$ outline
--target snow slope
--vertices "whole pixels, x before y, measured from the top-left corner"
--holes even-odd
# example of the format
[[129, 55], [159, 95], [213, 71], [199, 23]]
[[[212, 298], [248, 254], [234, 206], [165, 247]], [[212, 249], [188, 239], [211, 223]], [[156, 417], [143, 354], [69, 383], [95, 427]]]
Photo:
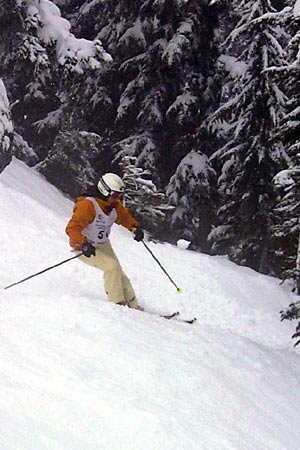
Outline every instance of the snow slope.
[[142, 245], [134, 241], [128, 230], [115, 226], [112, 235], [112, 243], [134, 285], [141, 304], [151, 312], [169, 312], [180, 310], [183, 316], [199, 318], [194, 325], [184, 324], [110, 304], [105, 298], [101, 273], [75, 260], [8, 290], [3, 287], [72, 256], [63, 230], [72, 211], [72, 203], [36, 173], [17, 160], [13, 161], [0, 176], [2, 256], [0, 311], [0, 450], [298, 450], [300, 446], [300, 358], [298, 350], [294, 350], [290, 339], [296, 323], [280, 323], [279, 311], [293, 300], [293, 296], [280, 287], [278, 280], [260, 275], [249, 269], [236, 266], [222, 257], [211, 257], [165, 244], [148, 244], [183, 290], [182, 295], [178, 293]]

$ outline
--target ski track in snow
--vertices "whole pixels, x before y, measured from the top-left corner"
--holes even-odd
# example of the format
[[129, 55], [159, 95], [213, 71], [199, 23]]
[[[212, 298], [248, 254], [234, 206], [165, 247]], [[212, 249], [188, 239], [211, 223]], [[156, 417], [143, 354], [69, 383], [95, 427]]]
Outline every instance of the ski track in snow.
[[[10, 289], [1, 291], [0, 304], [0, 399], [0, 450], [297, 450], [300, 445], [299, 423], [300, 381], [299, 349], [294, 350], [291, 338], [296, 322], [280, 322], [279, 311], [297, 298], [280, 287], [278, 280], [258, 274], [250, 269], [236, 266], [223, 257], [213, 257], [177, 248], [169, 244], [147, 243], [184, 292], [178, 293], [142, 245], [133, 241], [131, 233], [115, 225], [111, 240], [125, 270], [131, 279], [141, 303], [150, 313], [170, 313], [179, 309], [182, 317], [199, 319], [193, 326], [110, 304], [105, 298], [101, 272], [75, 260]], [[1, 288], [72, 256], [63, 230], [72, 212], [72, 203], [31, 169], [15, 159], [0, 176], [2, 254], [4, 259], [0, 282]]]

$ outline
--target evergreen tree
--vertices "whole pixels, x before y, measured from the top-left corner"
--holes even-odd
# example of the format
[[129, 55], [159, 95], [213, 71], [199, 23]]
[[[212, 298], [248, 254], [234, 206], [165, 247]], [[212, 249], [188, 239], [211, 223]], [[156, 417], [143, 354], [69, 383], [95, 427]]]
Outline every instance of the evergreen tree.
[[[17, 34], [11, 36], [10, 42], [13, 47], [11, 58], [14, 68], [11, 72], [10, 65], [6, 65], [4, 69], [7, 75], [12, 82], [10, 90], [10, 94], [13, 102], [12, 115], [17, 132], [20, 134], [34, 146], [38, 152], [41, 146], [39, 137], [36, 132], [35, 122], [46, 115], [50, 110], [55, 108], [59, 103], [53, 84], [55, 70], [50, 56], [47, 52], [46, 46], [38, 34], [42, 26], [42, 20], [37, 7], [35, 6], [38, 2], [22, 1], [17, 3], [12, 15], [19, 17], [18, 30]], [[42, 155], [46, 154], [44, 149]], [[45, 135], [43, 138], [45, 143]]]
[[211, 229], [211, 225], [214, 220], [214, 210], [211, 203], [214, 198], [215, 194], [214, 190], [216, 178], [216, 174], [210, 164], [207, 156], [200, 152], [191, 151], [179, 164], [175, 173], [171, 179], [167, 189], [167, 194], [170, 198], [170, 203], [174, 205], [176, 209], [171, 218], [171, 228], [177, 239], [183, 238], [192, 242], [192, 247], [200, 249], [204, 252], [209, 252], [209, 247], [207, 241], [207, 237]]
[[83, 109], [87, 107], [84, 100], [92, 98], [92, 81], [85, 82], [85, 77], [88, 72], [90, 78], [102, 68], [104, 62], [111, 61], [111, 57], [104, 50], [99, 40], [90, 41], [85, 39], [78, 39], [70, 31], [70, 23], [62, 17], [59, 9], [51, 0], [10, 0], [10, 6], [3, 18], [8, 28], [9, 19], [14, 28], [14, 33], [7, 33], [7, 29], [1, 29], [3, 36], [2, 68], [1, 72], [7, 81], [8, 89], [12, 105], [12, 116], [17, 131], [34, 146], [41, 160], [45, 157], [52, 146], [55, 137], [61, 128], [68, 129], [80, 128], [83, 121]]
[[97, 134], [81, 131], [68, 131], [62, 130], [56, 137], [53, 144], [53, 148], [49, 152], [47, 156], [37, 167], [40, 172], [47, 177], [50, 182], [56, 186], [63, 192], [71, 194], [73, 198], [80, 195], [85, 191], [89, 189], [91, 185], [95, 184], [99, 176], [96, 172], [94, 163], [99, 155], [99, 146], [101, 139]]
[[298, 12], [295, 8], [288, 7], [283, 10], [280, 16], [282, 26], [291, 30], [292, 36], [288, 48], [288, 63], [284, 65], [271, 67], [269, 71], [271, 78], [282, 83], [285, 90], [287, 111], [282, 119], [276, 132], [275, 139], [282, 140], [287, 150], [287, 169], [278, 173], [274, 179], [277, 190], [277, 201], [274, 211], [274, 220], [272, 230], [272, 246], [273, 250], [272, 259], [278, 275], [284, 278], [294, 279], [296, 292], [300, 295], [300, 241], [299, 237], [300, 231], [299, 217], [300, 209], [300, 162], [299, 158], [300, 144], [300, 71], [299, 67], [300, 43], [300, 8]]
[[[289, 305], [289, 307], [284, 310], [281, 311], [281, 320], [295, 320], [300, 319], [300, 301], [296, 302], [294, 302]], [[296, 327], [296, 331], [293, 335], [292, 338], [298, 339], [296, 340], [295, 346], [299, 345], [300, 343], [300, 321], [299, 321]]]
[[[108, 79], [107, 89], [114, 104], [116, 113], [114, 126], [110, 123], [110, 133], [113, 126], [115, 142], [126, 145], [128, 139], [133, 140], [135, 135], [139, 141], [142, 135], [154, 142], [160, 156], [159, 164], [169, 176], [182, 158], [192, 148], [187, 149], [185, 143], [192, 130], [198, 126], [201, 115], [200, 105], [207, 104], [207, 75], [209, 71], [209, 58], [207, 53], [210, 47], [209, 39], [211, 32], [209, 22], [205, 16], [204, 2], [195, 1], [185, 2], [177, 0], [130, 2], [124, 0], [112, 1], [104, 2], [86, 1], [80, 9], [77, 26], [79, 31], [85, 35], [99, 37], [113, 57], [115, 63], [113, 76], [114, 80]], [[153, 166], [152, 173], [157, 168]]]
[[[126, 155], [123, 160], [123, 178], [125, 185], [125, 192], [124, 199], [126, 206], [130, 208], [144, 228], [151, 232], [151, 231], [157, 235], [157, 228], [163, 226], [162, 224], [166, 224], [168, 217], [173, 209], [169, 204], [165, 193], [158, 190], [151, 178], [151, 174], [149, 170], [143, 169], [138, 166], [137, 158]], [[160, 230], [160, 236], [167, 236], [168, 231], [167, 228]]]
[[[177, 0], [145, 0], [141, 2], [130, 2], [125, 0], [101, 2], [87, 0], [80, 8], [76, 26], [79, 33], [90, 38], [99, 37], [114, 59], [110, 74], [104, 86], [115, 112], [112, 118], [112, 107], [107, 108], [101, 100], [93, 111], [100, 117], [110, 117], [109, 127], [100, 130], [103, 137], [102, 146], [112, 150], [115, 163], [120, 164], [124, 155], [136, 158], [135, 166], [143, 171], [151, 171], [149, 177], [160, 192], [167, 184], [183, 157], [192, 151], [198, 149], [201, 138], [197, 131], [204, 114], [206, 105], [213, 105], [211, 87], [213, 59], [214, 54], [212, 41], [214, 22], [205, 2], [195, 0], [188, 2]], [[95, 124], [95, 131], [101, 124]], [[161, 223], [159, 230], [166, 226]], [[194, 234], [198, 234], [198, 227]]]
[[299, 220], [300, 214], [300, 166], [293, 169], [287, 169], [278, 173], [273, 180], [278, 193], [277, 203], [274, 209], [274, 215], [272, 231], [273, 245], [273, 253], [272, 257], [275, 262], [277, 268], [279, 268], [278, 275], [285, 279], [293, 279], [295, 282], [295, 291], [300, 295], [300, 238], [299, 240], [300, 228]]
[[12, 123], [10, 117], [10, 111], [9, 104], [5, 87], [3, 82], [0, 78], [0, 174], [5, 167], [9, 164], [12, 158], [10, 148], [11, 144], [11, 140], [13, 132], [13, 128]]
[[239, 1], [240, 17], [224, 43], [224, 53], [219, 57], [219, 62], [228, 73], [222, 88], [221, 105], [208, 119], [210, 130], [215, 133], [221, 142], [220, 148], [212, 155], [211, 160], [219, 172], [218, 185], [221, 205], [218, 211], [218, 225], [210, 236], [215, 250], [228, 253], [232, 260], [252, 267], [262, 272], [269, 271], [269, 245], [271, 216], [274, 200], [272, 178], [284, 163], [285, 155], [282, 142], [271, 143], [275, 128], [284, 114], [285, 98], [280, 85], [271, 81], [265, 71], [271, 65], [282, 65], [285, 61], [284, 47], [288, 39], [287, 33], [272, 20], [277, 11], [269, 1]]

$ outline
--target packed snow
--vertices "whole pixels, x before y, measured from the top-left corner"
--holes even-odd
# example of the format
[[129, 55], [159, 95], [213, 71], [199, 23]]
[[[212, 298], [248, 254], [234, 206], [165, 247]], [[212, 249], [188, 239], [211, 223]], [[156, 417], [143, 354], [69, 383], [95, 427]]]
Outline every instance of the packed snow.
[[[0, 450], [296, 450], [300, 448], [300, 355], [290, 339], [296, 323], [280, 322], [279, 311], [296, 298], [281, 286], [277, 279], [261, 275], [248, 268], [236, 266], [223, 257], [213, 257], [168, 244], [148, 242], [150, 248], [183, 291], [180, 295], [142, 244], [135, 242], [127, 230], [115, 224], [111, 240], [125, 270], [131, 279], [141, 304], [149, 313], [132, 310], [109, 303], [104, 293], [101, 273], [75, 259], [9, 289], [4, 287], [73, 256], [70, 251], [64, 229], [72, 211], [73, 203], [31, 169], [15, 159], [0, 176], [2, 256], [0, 315], [1, 320], [0, 373]], [[178, 310], [184, 318], [198, 317], [193, 325], [159, 318], [155, 313], [170, 313]]]

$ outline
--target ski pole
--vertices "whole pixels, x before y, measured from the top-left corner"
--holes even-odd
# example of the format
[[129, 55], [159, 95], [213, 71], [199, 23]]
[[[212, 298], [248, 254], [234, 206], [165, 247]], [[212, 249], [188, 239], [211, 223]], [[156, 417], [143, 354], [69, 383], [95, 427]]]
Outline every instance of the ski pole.
[[43, 273], [61, 265], [82, 255], [84, 253], [79, 253], [78, 255], [74, 256], [63, 261], [59, 263], [45, 269], [39, 272], [29, 276], [19, 281], [5, 287], [3, 288], [6, 289], [7, 289], [11, 287], [24, 282]]
[[176, 284], [174, 281], [163, 266], [144, 241], [144, 240], [141, 241], [145, 247], [157, 263], [163, 271], [167, 276], [171, 282], [176, 288], [178, 293], [181, 293], [182, 291], [182, 289], [176, 285]]

